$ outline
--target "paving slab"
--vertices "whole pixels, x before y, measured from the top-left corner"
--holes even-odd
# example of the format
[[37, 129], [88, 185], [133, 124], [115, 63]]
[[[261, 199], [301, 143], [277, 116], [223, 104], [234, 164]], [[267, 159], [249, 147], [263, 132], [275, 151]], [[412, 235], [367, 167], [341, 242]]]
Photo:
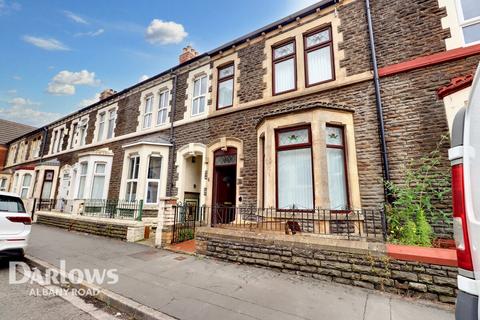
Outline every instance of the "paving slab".
[[66, 261], [67, 269], [82, 268], [118, 269], [119, 282], [115, 284], [104, 284], [104, 288], [179, 319], [301, 319], [364, 320], [391, 319], [454, 320], [454, 312], [442, 308], [372, 291], [282, 273], [267, 269], [241, 265], [156, 249], [138, 244], [78, 233], [41, 225], [33, 225], [32, 235], [27, 253], [58, 267], [61, 259]]

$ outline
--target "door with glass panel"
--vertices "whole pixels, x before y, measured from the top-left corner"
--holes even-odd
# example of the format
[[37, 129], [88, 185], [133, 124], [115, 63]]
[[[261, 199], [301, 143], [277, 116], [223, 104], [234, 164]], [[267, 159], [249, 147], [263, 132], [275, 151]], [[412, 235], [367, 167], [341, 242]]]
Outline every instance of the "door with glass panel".
[[214, 155], [214, 170], [213, 193], [212, 218], [212, 224], [224, 224], [232, 222], [235, 218], [236, 191], [237, 152], [236, 148], [227, 148], [227, 150], [217, 150]]

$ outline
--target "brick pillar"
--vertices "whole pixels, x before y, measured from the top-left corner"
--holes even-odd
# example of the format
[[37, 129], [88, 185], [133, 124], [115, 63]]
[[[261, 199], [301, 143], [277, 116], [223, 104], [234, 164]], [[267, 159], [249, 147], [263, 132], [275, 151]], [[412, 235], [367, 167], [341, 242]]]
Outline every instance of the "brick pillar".
[[173, 231], [175, 208], [177, 202], [177, 198], [166, 198], [160, 201], [157, 228], [156, 232], [155, 245], [157, 247], [163, 247], [166, 245], [171, 244], [173, 236]]

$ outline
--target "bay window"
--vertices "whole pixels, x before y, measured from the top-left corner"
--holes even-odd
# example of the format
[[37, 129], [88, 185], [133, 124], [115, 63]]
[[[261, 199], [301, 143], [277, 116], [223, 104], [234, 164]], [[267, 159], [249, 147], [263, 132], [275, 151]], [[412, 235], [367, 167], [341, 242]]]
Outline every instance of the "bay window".
[[326, 146], [328, 174], [328, 182], [330, 205], [330, 209], [335, 210], [347, 210], [349, 206], [346, 163], [344, 133], [343, 127], [330, 125], [327, 125], [326, 130]]
[[77, 199], [83, 199], [84, 197], [85, 186], [87, 174], [88, 164], [87, 162], [82, 162], [81, 164], [80, 162], [79, 179], [79, 184], [77, 194]]
[[194, 80], [193, 87], [192, 112], [191, 110], [192, 116], [193, 116], [201, 114], [205, 111], [206, 100], [207, 86], [207, 77], [208, 76], [204, 75], [200, 77], [199, 77]]
[[333, 64], [333, 52], [331, 28], [323, 29], [308, 33], [304, 35], [305, 63], [306, 86], [309, 86], [332, 80], [334, 79]]
[[480, 43], [480, 6], [478, 0], [457, 0], [458, 5], [457, 8], [459, 18], [460, 26], [461, 27], [464, 41], [464, 44], [469, 45], [473, 44]]
[[234, 63], [229, 65], [218, 69], [218, 80], [217, 93], [218, 97], [217, 102], [217, 108], [220, 109], [230, 107], [233, 105], [234, 83]]
[[153, 97], [153, 95], [151, 95], [146, 97], [145, 104], [143, 120], [143, 127], [144, 129], [149, 128], [151, 127], [152, 117]]
[[159, 107], [157, 115], [157, 125], [160, 125], [166, 123], [168, 110], [168, 105], [169, 91], [164, 91], [159, 94]]
[[139, 170], [139, 156], [134, 156], [129, 159], [129, 166], [127, 180], [126, 189], [125, 200], [130, 201], [135, 201], [136, 199], [137, 189]]
[[272, 54], [273, 58], [273, 94], [278, 94], [287, 92], [292, 91], [296, 89], [296, 53], [295, 42], [293, 39], [291, 42], [284, 44], [276, 46], [272, 48], [273, 52]]
[[145, 198], [147, 204], [154, 204], [158, 203], [159, 189], [160, 184], [161, 164], [161, 156], [150, 156], [149, 161], [146, 184], [146, 200]]
[[116, 118], [117, 114], [116, 115], [116, 110], [111, 110], [109, 111], [108, 112], [108, 120], [107, 135], [107, 139], [109, 139], [113, 137], [114, 135], [114, 131]]
[[302, 127], [276, 130], [276, 157], [277, 195], [276, 193], [277, 208], [282, 209], [289, 209], [312, 210], [314, 207], [314, 195], [313, 182], [312, 159], [311, 131], [309, 126]]
[[106, 177], [106, 163], [102, 163], [96, 162], [94, 164], [94, 168], [93, 181], [92, 186], [91, 199], [103, 199], [104, 197], [104, 189]]
[[26, 199], [28, 196], [28, 195], [30, 188], [31, 183], [32, 175], [27, 173], [28, 174], [24, 174], [20, 192], [20, 196], [22, 199]]

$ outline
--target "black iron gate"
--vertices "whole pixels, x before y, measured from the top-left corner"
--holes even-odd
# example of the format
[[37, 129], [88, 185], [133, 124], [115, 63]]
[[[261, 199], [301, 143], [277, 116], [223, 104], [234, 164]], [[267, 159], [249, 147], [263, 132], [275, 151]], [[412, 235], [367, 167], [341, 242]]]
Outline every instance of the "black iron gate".
[[180, 203], [175, 206], [174, 214], [173, 235], [172, 243], [177, 243], [193, 239], [195, 238], [195, 231], [196, 227], [202, 225], [204, 221], [204, 212], [203, 207], [200, 207], [195, 204], [187, 203]]

